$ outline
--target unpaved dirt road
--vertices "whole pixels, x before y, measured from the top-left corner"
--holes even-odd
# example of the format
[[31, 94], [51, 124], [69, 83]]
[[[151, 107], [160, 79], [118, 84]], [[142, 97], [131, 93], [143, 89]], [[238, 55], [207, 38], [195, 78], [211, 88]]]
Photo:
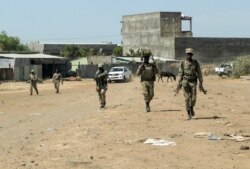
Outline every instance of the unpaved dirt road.
[[[215, 76], [207, 76], [203, 82], [209, 93], [205, 96], [199, 91], [195, 119], [186, 122], [186, 114], [184, 110], [184, 99], [182, 91], [175, 98], [173, 91], [177, 83], [155, 83], [155, 97], [151, 104], [152, 113], [145, 113], [139, 78], [134, 78], [132, 82], [126, 83], [111, 83], [107, 92], [107, 109], [99, 110], [98, 98], [95, 92], [95, 84], [93, 80], [85, 80], [78, 82], [65, 82], [61, 89], [61, 94], [56, 94], [50, 81], [38, 85], [40, 95], [29, 96], [29, 83], [2, 83], [0, 89], [0, 169], [121, 169], [250, 169], [250, 150], [240, 150], [241, 145], [250, 146], [250, 141], [237, 142], [233, 140], [210, 140], [206, 137], [196, 139], [195, 134], [199, 132], [209, 132], [217, 136], [224, 137], [224, 133], [242, 135], [247, 139], [250, 134], [250, 81], [241, 79], [236, 80], [230, 79], [222, 79]], [[154, 146], [143, 142], [149, 138], [160, 138], [176, 142], [176, 146]]]

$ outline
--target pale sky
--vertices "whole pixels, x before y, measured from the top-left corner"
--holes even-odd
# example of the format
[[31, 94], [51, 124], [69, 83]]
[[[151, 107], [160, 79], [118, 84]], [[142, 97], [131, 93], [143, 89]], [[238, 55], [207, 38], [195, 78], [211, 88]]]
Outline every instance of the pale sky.
[[24, 44], [31, 41], [50, 42], [79, 42], [88, 43], [107, 42], [120, 43], [122, 39], [121, 32], [120, 34], [122, 16], [134, 14], [154, 12], [182, 12], [184, 15], [193, 17], [193, 33], [194, 37], [243, 37], [250, 38], [250, 0], [0, 0], [1, 4], [0, 17], [0, 31], [6, 31], [11, 36], [18, 36]]

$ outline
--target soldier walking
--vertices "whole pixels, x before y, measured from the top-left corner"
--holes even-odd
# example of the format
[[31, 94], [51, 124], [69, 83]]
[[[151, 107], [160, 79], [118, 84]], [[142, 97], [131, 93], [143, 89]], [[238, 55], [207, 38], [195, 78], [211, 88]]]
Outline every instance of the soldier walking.
[[98, 69], [94, 77], [94, 78], [96, 82], [96, 90], [98, 94], [99, 98], [100, 106], [100, 108], [105, 108], [106, 102], [106, 95], [105, 95], [107, 90], [107, 86], [108, 72], [104, 69], [103, 64], [98, 64]]
[[33, 69], [32, 69], [30, 74], [29, 75], [30, 89], [30, 95], [34, 94], [33, 93], [33, 87], [36, 92], [38, 96], [38, 91], [37, 86], [38, 78]]
[[59, 93], [59, 89], [60, 83], [60, 81], [62, 85], [63, 83], [62, 77], [60, 72], [59, 74], [57, 69], [56, 69], [54, 74], [53, 75], [53, 79], [54, 87], [56, 91], [56, 93]]
[[187, 120], [189, 120], [195, 115], [194, 108], [194, 107], [196, 103], [197, 89], [196, 91], [197, 85], [197, 79], [199, 82], [199, 89], [205, 93], [206, 95], [206, 92], [203, 87], [203, 81], [201, 69], [199, 64], [197, 60], [192, 59], [193, 53], [193, 49], [191, 48], [186, 48], [185, 50], [186, 56], [185, 54], [185, 59], [182, 60], [179, 69], [179, 75], [177, 89], [183, 88], [185, 100], [186, 109], [188, 117]]
[[141, 50], [143, 59], [143, 64], [138, 67], [137, 71], [137, 75], [142, 77], [141, 78], [142, 93], [144, 96], [144, 97], [146, 108], [146, 112], [150, 112], [150, 101], [153, 99], [154, 95], [154, 82], [156, 79], [156, 75], [158, 72], [158, 70], [155, 64], [156, 63], [149, 63], [149, 60], [151, 55], [151, 51], [148, 49], [143, 49]]

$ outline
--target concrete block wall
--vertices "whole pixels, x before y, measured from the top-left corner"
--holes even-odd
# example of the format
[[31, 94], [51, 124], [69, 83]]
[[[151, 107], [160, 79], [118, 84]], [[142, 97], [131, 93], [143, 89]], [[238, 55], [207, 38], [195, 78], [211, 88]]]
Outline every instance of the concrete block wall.
[[181, 32], [181, 23], [182, 19], [181, 16], [181, 12], [156, 12], [154, 13], [150, 13], [133, 15], [123, 16], [122, 21], [122, 25], [123, 47], [123, 55], [125, 55], [132, 49], [136, 51], [141, 48], [146, 48], [151, 49], [152, 53], [156, 56], [174, 59], [175, 57], [174, 41], [174, 37], [187, 37], [192, 36], [192, 32]]
[[250, 38], [205, 38], [201, 37], [185, 38], [177, 37], [179, 38], [175, 38], [175, 55], [177, 60], [178, 60], [182, 59], [185, 55], [185, 48], [190, 47], [194, 49], [194, 58], [198, 60], [203, 63], [220, 63], [233, 61], [235, 57], [239, 56], [250, 55]]

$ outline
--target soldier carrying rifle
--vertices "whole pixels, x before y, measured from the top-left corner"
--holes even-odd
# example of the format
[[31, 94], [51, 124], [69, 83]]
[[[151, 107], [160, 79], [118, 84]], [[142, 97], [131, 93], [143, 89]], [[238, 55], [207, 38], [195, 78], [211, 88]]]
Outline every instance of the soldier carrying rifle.
[[206, 94], [207, 92], [203, 87], [203, 81], [201, 69], [199, 64], [197, 60], [192, 59], [193, 53], [193, 49], [191, 48], [186, 48], [185, 51], [186, 52], [185, 59], [182, 60], [179, 69], [179, 74], [178, 83], [177, 87], [175, 91], [176, 92], [175, 95], [178, 93], [181, 88], [183, 88], [185, 100], [187, 114], [188, 116], [187, 120], [189, 120], [195, 115], [194, 108], [196, 101], [196, 95], [197, 95], [196, 91], [197, 83], [197, 79], [199, 82], [199, 90]]
[[[154, 81], [156, 80], [156, 76], [155, 76], [158, 72], [158, 70], [152, 56], [151, 50], [147, 49], [141, 49], [143, 61], [143, 63], [138, 67], [137, 71], [137, 75], [142, 77], [141, 78], [142, 93], [144, 96], [144, 97], [146, 108], [146, 112], [150, 112], [151, 111], [150, 107], [150, 103], [154, 96]], [[149, 63], [150, 58], [150, 56], [154, 63]]]

